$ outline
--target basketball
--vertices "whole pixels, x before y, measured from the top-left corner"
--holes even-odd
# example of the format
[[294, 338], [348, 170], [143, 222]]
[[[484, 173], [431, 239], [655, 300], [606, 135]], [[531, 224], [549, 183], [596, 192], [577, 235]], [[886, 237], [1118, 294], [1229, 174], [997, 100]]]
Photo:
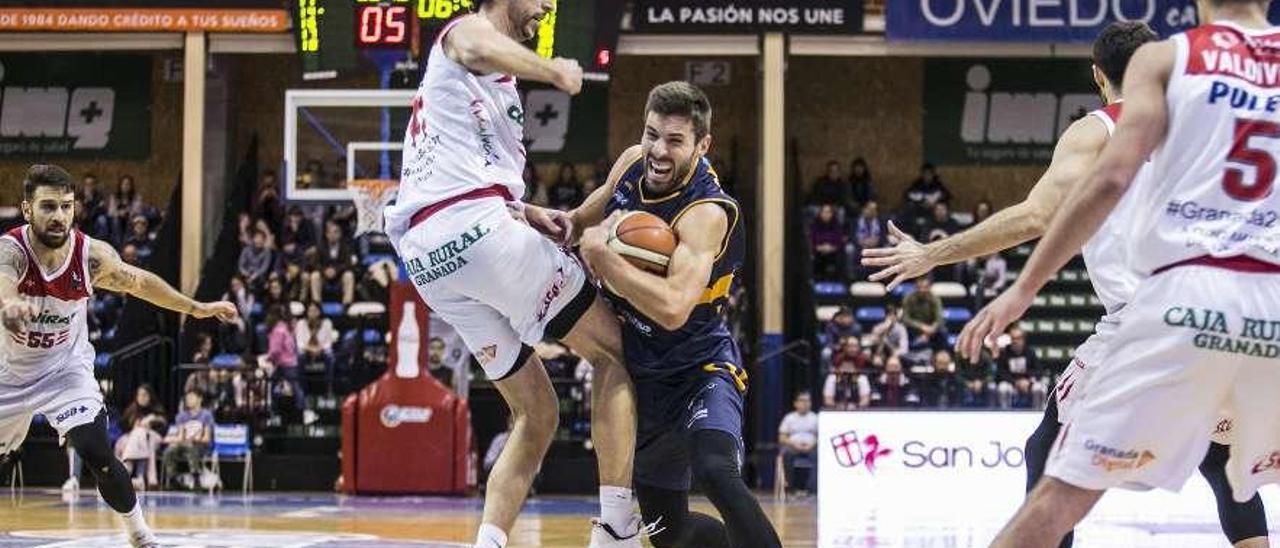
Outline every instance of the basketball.
[[609, 248], [622, 255], [635, 266], [651, 273], [665, 276], [670, 257], [674, 251], [677, 243], [676, 235], [668, 224], [660, 218], [647, 212], [636, 211], [625, 214], [614, 226], [608, 242]]

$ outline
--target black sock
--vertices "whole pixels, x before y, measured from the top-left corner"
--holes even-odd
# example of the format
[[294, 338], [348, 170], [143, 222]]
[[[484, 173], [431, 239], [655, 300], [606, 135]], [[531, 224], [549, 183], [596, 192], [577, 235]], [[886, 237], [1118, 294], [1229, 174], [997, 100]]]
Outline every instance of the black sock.
[[781, 543], [777, 533], [756, 499], [742, 480], [738, 463], [739, 450], [738, 441], [730, 434], [715, 430], [699, 430], [690, 435], [692, 470], [708, 497], [724, 518], [730, 542], [734, 548], [781, 548]]
[[94, 422], [72, 428], [67, 434], [68, 441], [83, 461], [85, 466], [94, 476], [103, 499], [114, 510], [119, 513], [127, 513], [136, 506], [137, 498], [127, 470], [114, 456], [107, 437], [107, 419], [104, 411], [96, 417]]

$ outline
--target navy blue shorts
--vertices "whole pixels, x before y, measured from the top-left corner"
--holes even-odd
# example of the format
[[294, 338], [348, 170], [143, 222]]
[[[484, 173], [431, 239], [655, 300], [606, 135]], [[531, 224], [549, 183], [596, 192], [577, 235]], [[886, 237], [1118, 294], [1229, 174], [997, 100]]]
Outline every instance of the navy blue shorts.
[[727, 372], [693, 371], [674, 378], [636, 382], [639, 419], [634, 474], [635, 483], [672, 490], [687, 491], [691, 483], [689, 440], [691, 433], [701, 430], [719, 430], [732, 435], [737, 441], [737, 465], [741, 468], [743, 450], [742, 435], [743, 413], [743, 395], [733, 377]]

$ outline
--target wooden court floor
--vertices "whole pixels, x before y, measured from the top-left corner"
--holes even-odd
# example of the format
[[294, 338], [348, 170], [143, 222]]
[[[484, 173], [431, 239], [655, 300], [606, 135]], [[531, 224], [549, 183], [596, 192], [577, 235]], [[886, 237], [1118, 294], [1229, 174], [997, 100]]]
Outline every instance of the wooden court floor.
[[[351, 497], [325, 493], [263, 493], [242, 497], [238, 493], [209, 496], [185, 493], [148, 493], [142, 496], [148, 517], [165, 546], [200, 547], [306, 547], [353, 546], [469, 547], [480, 519], [481, 501], [477, 498], [394, 497]], [[55, 490], [29, 489], [12, 495], [6, 488], [0, 492], [0, 547], [93, 547], [120, 546], [124, 538], [117, 532], [118, 518], [91, 490], [70, 498]], [[511, 547], [586, 547], [590, 520], [596, 510], [593, 497], [540, 497], [529, 501], [511, 536]], [[788, 548], [816, 546], [816, 502], [812, 499], [792, 499], [780, 504], [761, 494], [762, 505]], [[716, 515], [710, 504], [703, 499], [695, 501], [694, 509]]]

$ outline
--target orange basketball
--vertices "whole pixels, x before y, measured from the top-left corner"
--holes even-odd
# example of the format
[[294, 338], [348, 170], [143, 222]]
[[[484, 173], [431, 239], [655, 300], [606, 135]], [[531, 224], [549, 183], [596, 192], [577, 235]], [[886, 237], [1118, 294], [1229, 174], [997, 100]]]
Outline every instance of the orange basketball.
[[677, 244], [677, 238], [670, 226], [660, 218], [647, 212], [636, 211], [624, 214], [614, 226], [607, 245], [639, 268], [658, 275], [665, 275], [670, 258]]

